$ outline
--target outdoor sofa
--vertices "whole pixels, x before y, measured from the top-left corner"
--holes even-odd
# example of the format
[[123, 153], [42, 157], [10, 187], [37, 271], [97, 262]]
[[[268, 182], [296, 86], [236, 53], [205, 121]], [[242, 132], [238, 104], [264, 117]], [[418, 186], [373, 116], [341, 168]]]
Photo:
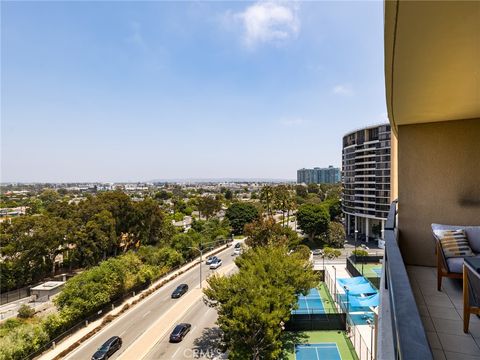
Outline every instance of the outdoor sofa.
[[480, 258], [480, 226], [467, 226], [434, 224], [432, 226], [433, 235], [436, 241], [435, 247], [437, 259], [437, 289], [441, 292], [442, 277], [463, 279], [463, 266], [464, 258], [468, 256], [476, 257]]

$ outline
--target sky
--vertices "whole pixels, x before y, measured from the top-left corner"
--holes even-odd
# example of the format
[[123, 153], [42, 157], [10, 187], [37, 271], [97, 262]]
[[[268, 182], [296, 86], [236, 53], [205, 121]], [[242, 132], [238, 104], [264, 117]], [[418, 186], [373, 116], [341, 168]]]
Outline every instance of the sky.
[[383, 57], [383, 5], [382, 1], [252, 2], [212, 1], [178, 2], [11, 2], [1, 1], [1, 182], [149, 181], [154, 179], [243, 178], [295, 179], [297, 168], [341, 166], [341, 142], [344, 134], [357, 128], [386, 121]]

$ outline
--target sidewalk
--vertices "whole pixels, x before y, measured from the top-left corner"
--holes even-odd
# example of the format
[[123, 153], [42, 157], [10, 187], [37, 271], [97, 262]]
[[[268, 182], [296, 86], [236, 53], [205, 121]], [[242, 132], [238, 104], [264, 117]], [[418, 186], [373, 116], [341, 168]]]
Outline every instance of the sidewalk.
[[[39, 359], [46, 360], [51, 360], [67, 349], [75, 343], [78, 342], [86, 335], [102, 324], [103, 320], [105, 316], [104, 316], [90, 323], [70, 336], [64, 339], [52, 349], [40, 356]], [[166, 280], [171, 280], [181, 273], [185, 272], [189, 268], [199, 263], [200, 258], [198, 257], [180, 268], [160, 278], [148, 288], [130, 298], [119, 306], [104, 315], [116, 315], [117, 315], [126, 304], [132, 304], [135, 300], [139, 299], [142, 293]], [[216, 253], [222, 252], [231, 246], [227, 245], [204, 254], [203, 253], [204, 258]], [[107, 325], [105, 327], [111, 326], [113, 324], [121, 317], [115, 319]], [[123, 316], [136, 306], [134, 305], [120, 316]], [[194, 271], [192, 267], [191, 271]], [[135, 305], [141, 305], [141, 303]]]

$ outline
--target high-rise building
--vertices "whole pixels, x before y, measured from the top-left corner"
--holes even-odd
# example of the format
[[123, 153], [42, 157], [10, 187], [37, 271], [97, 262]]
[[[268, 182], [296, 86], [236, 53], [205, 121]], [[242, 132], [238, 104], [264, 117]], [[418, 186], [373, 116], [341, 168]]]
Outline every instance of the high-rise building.
[[350, 132], [343, 137], [342, 164], [342, 182], [343, 186], [342, 209], [345, 215], [345, 225], [347, 234], [352, 235], [357, 229], [359, 235], [367, 240], [372, 237], [381, 235], [388, 213], [390, 202], [390, 177], [391, 129], [389, 123], [364, 128]]
[[304, 168], [297, 170], [297, 183], [303, 183], [308, 184], [313, 183], [320, 184], [325, 183], [332, 184], [340, 182], [340, 169], [334, 167], [330, 165], [328, 168], [322, 168], [316, 167], [312, 169], [308, 169]]

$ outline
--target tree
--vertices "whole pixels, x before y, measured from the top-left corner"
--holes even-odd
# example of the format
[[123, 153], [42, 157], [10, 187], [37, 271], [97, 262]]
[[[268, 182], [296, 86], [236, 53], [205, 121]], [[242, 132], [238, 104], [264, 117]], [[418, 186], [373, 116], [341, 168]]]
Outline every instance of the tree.
[[328, 209], [330, 216], [330, 221], [334, 221], [340, 218], [342, 214], [341, 203], [341, 202], [340, 198], [329, 198], [323, 202], [328, 208]]
[[346, 236], [345, 231], [343, 225], [337, 222], [333, 221], [329, 222], [328, 237], [327, 243], [335, 247], [339, 247], [339, 248], [344, 246]]
[[324, 250], [324, 255], [322, 256], [326, 257], [331, 260], [339, 257], [340, 255], [341, 257], [341, 251], [337, 249], [335, 249], [328, 247], [324, 247], [323, 252]]
[[273, 187], [269, 185], [264, 185], [260, 191], [260, 202], [264, 205], [267, 215], [272, 215], [273, 213], [274, 200], [275, 200], [274, 188]]
[[238, 272], [229, 276], [223, 276], [213, 275], [208, 279], [209, 287], [204, 291], [208, 305], [217, 309], [219, 315], [217, 322], [224, 335], [224, 340], [229, 353], [229, 359], [238, 360], [244, 360], [248, 359], [257, 360], [263, 359], [268, 360], [278, 359], [282, 351], [282, 323], [288, 321], [292, 309], [295, 305], [299, 294], [305, 294], [315, 285], [316, 279], [311, 266], [302, 256], [294, 252], [289, 255], [286, 247], [272, 246], [260, 246], [244, 253], [236, 262], [239, 268]]
[[309, 247], [305, 245], [298, 245], [295, 249], [294, 251], [300, 255], [303, 259], [308, 260], [310, 259], [311, 251]]
[[213, 197], [209, 196], [203, 196], [198, 199], [198, 203], [197, 205], [199, 212], [205, 216], [207, 220], [216, 213], [221, 210], [221, 201], [218, 200]]
[[291, 248], [297, 245], [299, 241], [297, 233], [290, 228], [281, 226], [272, 218], [264, 218], [262, 217], [254, 221], [245, 225], [244, 232], [247, 237], [246, 244], [252, 247], [274, 245], [282, 245]]
[[233, 193], [230, 189], [226, 189], [224, 196], [225, 196], [225, 199], [231, 201], [233, 198]]
[[253, 204], [247, 203], [236, 202], [231, 205], [227, 210], [225, 216], [229, 221], [233, 231], [236, 234], [243, 234], [245, 224], [249, 223], [258, 218], [259, 214], [258, 210]]
[[291, 199], [291, 195], [289, 190], [287, 186], [283, 185], [279, 185], [274, 188], [274, 202], [275, 208], [282, 210], [282, 224], [284, 227], [285, 223], [285, 212], [287, 212], [290, 208]]
[[311, 183], [307, 185], [307, 190], [309, 194], [318, 194], [320, 189], [319, 190], [319, 186], [315, 183]]
[[17, 317], [25, 319], [33, 317], [35, 314], [35, 309], [26, 304], [23, 304], [19, 307]]
[[323, 205], [319, 204], [315, 205], [311, 204], [303, 204], [299, 209], [297, 213], [297, 219], [299, 227], [305, 232], [311, 241], [316, 237], [320, 235], [325, 236], [328, 231], [329, 220], [330, 216], [327, 210]]
[[306, 197], [308, 193], [307, 191], [307, 187], [303, 185], [297, 184], [295, 187], [295, 191], [297, 196], [304, 198]]

